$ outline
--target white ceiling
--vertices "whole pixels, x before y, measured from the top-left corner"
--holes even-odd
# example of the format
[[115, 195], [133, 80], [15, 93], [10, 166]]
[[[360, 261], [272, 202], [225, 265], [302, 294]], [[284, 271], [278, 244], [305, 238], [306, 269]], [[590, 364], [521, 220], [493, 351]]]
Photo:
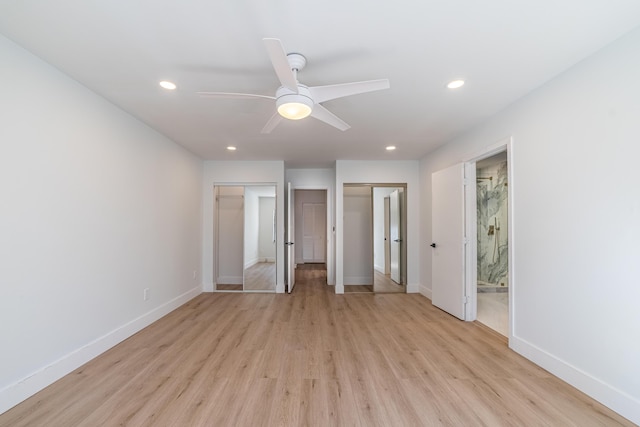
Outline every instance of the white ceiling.
[[[284, 159], [289, 167], [326, 167], [338, 159], [416, 159], [483, 121], [548, 80], [640, 24], [640, 0], [481, 0], [312, 1], [296, 0], [125, 0], [3, 0], [0, 4], [0, 32], [204, 159], [272, 160]], [[202, 99], [196, 91], [246, 92], [273, 95], [279, 84], [261, 39], [265, 37], [281, 38], [286, 50], [304, 54], [309, 64], [298, 76], [301, 82], [310, 86], [384, 78], [390, 78], [391, 89], [325, 102], [324, 106], [352, 126], [344, 133], [312, 118], [284, 122], [268, 136], [259, 133], [276, 108], [270, 100]], [[445, 88], [447, 81], [463, 77], [468, 83], [456, 92]], [[163, 78], [177, 83], [178, 91], [166, 92], [157, 85]], [[396, 152], [386, 152], [385, 145], [397, 145]], [[239, 147], [234, 153], [226, 151], [227, 144]]]

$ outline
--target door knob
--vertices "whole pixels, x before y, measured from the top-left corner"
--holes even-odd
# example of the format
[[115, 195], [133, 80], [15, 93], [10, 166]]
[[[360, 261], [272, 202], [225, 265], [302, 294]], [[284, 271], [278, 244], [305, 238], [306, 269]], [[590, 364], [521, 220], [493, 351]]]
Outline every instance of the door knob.
[[432, 248], [436, 248], [436, 243], [433, 243], [430, 245]]

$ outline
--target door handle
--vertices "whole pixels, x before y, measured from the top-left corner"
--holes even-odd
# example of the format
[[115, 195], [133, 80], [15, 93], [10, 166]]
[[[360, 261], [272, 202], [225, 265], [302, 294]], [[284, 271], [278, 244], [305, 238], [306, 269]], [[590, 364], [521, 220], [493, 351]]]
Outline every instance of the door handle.
[[394, 242], [402, 242], [402, 240], [400, 239], [394, 239]]
[[294, 245], [294, 242], [285, 242], [285, 245]]
[[433, 243], [430, 245], [432, 248], [436, 248], [436, 243]]

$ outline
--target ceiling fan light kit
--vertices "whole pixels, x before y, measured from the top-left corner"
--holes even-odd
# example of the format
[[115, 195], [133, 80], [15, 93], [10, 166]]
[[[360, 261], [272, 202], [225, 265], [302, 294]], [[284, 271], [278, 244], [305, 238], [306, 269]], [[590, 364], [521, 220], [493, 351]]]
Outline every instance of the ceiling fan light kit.
[[292, 120], [297, 120], [302, 119], [308, 116], [312, 113], [314, 102], [307, 87], [303, 85], [298, 85], [298, 91], [297, 93], [285, 87], [280, 87], [276, 93], [276, 105], [278, 113], [283, 117]]
[[349, 125], [321, 105], [322, 102], [353, 95], [386, 89], [390, 88], [389, 79], [383, 79], [312, 87], [308, 87], [298, 82], [296, 74], [306, 66], [306, 58], [298, 53], [286, 53], [279, 39], [269, 38], [263, 38], [265, 46], [281, 86], [277, 89], [275, 97], [255, 94], [215, 92], [198, 92], [202, 97], [219, 98], [268, 99], [276, 101], [276, 111], [263, 128], [261, 133], [268, 134], [279, 124], [282, 118], [293, 120], [298, 120], [311, 116], [342, 131], [349, 129]]

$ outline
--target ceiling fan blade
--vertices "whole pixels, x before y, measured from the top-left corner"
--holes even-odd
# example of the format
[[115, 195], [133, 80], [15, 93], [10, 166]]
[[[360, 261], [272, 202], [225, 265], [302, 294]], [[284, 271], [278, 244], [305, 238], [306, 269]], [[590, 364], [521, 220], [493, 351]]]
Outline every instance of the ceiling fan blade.
[[315, 104], [311, 116], [332, 126], [342, 131], [345, 131], [351, 127], [320, 104]]
[[296, 76], [292, 70], [288, 60], [287, 55], [281, 42], [279, 39], [269, 38], [264, 38], [263, 40], [275, 71], [282, 85], [293, 91], [298, 92]]
[[374, 80], [358, 82], [322, 86], [308, 87], [314, 102], [318, 103], [347, 96], [386, 89], [390, 88], [390, 84], [388, 79], [380, 79], [378, 80]]
[[208, 98], [234, 99], [256, 99], [263, 98], [273, 100], [277, 99], [272, 96], [260, 95], [256, 94], [236, 93], [214, 92], [197, 92], [201, 97]]
[[282, 118], [282, 117], [276, 110], [276, 112], [269, 120], [266, 124], [261, 131], [262, 134], [268, 134], [281, 122]]

